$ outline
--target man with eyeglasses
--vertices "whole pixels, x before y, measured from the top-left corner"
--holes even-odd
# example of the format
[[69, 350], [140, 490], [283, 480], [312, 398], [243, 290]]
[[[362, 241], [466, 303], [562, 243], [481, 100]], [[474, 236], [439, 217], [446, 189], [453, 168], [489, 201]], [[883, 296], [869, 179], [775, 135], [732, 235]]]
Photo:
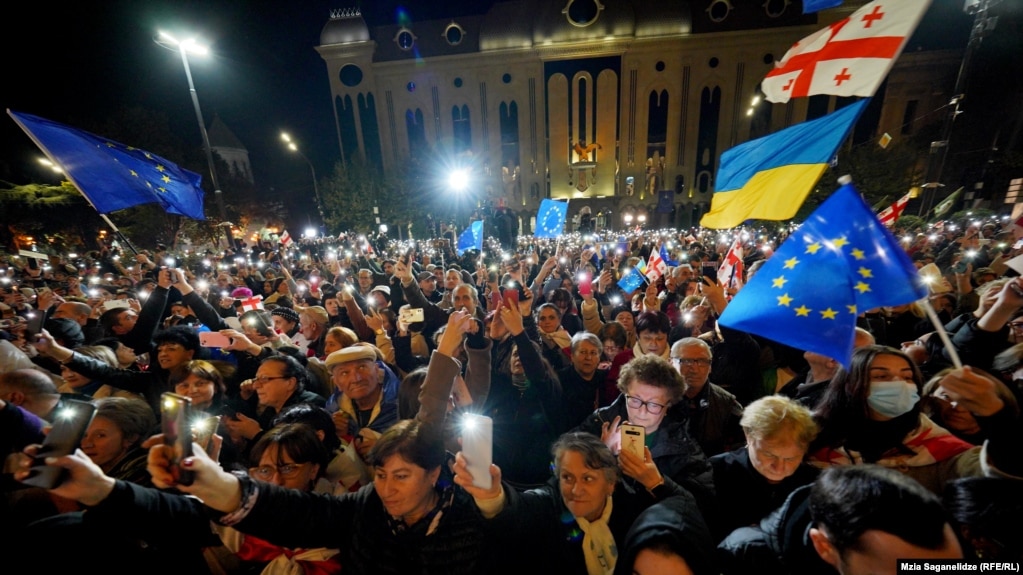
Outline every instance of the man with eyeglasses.
[[707, 456], [712, 456], [732, 450], [743, 443], [743, 436], [739, 422], [742, 416], [742, 407], [731, 393], [709, 381], [712, 361], [712, 353], [708, 344], [699, 338], [682, 338], [671, 347], [671, 361], [685, 381], [684, 400], [688, 407], [689, 419], [688, 431], [700, 445]]

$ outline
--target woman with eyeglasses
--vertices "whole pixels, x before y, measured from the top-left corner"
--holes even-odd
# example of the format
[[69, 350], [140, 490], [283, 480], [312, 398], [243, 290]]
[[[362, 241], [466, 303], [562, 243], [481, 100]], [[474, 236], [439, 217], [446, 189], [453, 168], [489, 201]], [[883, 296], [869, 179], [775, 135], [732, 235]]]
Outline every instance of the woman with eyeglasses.
[[[714, 495], [712, 470], [700, 446], [687, 431], [685, 413], [678, 409], [673, 409], [684, 397], [685, 385], [680, 375], [668, 361], [656, 355], [643, 355], [622, 366], [618, 382], [618, 390], [622, 393], [610, 406], [598, 409], [576, 430], [591, 433], [601, 438], [613, 453], [623, 458], [632, 458], [630, 453], [621, 454], [621, 424], [626, 423], [642, 426], [645, 431], [646, 453], [663, 475], [671, 478], [695, 496], [705, 514], [709, 510], [704, 506]], [[633, 480], [642, 482], [642, 478], [633, 476]], [[629, 481], [627, 470], [625, 481]]]

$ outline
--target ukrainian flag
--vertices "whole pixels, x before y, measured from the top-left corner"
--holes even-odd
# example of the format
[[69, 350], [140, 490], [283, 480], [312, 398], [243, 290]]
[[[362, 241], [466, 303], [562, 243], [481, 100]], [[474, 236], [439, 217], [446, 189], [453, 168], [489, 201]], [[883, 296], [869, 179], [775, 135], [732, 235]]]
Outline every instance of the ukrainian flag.
[[748, 219], [783, 220], [792, 218], [823, 173], [870, 100], [864, 99], [818, 119], [795, 125], [765, 137], [750, 141], [730, 149], [722, 154], [710, 211], [700, 221], [701, 226], [716, 229], [733, 228]]

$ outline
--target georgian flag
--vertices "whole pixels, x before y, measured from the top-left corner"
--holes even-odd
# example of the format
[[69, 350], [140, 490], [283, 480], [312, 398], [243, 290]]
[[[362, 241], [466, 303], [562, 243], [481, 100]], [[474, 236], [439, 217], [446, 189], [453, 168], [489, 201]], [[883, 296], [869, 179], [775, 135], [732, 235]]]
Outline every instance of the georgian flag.
[[741, 287], [742, 283], [744, 265], [743, 261], [744, 255], [741, 238], [737, 236], [723, 260], [721, 265], [718, 270], [717, 277], [719, 283], [725, 287]]
[[285, 229], [280, 238], [280, 244], [286, 248], [286, 249], [290, 249], [294, 243], [289, 233]]
[[651, 283], [656, 281], [666, 273], [667, 265], [658, 252], [652, 252], [646, 267], [645, 275]]
[[775, 65], [775, 69], [768, 73], [762, 82], [761, 88], [767, 100], [776, 103], [788, 102], [790, 98], [825, 94], [841, 96], [872, 96], [887, 74], [930, 5], [932, 0], [876, 0], [865, 5], [850, 16], [797, 42]]
[[239, 308], [242, 312], [260, 310], [264, 309], [262, 302], [262, 295], [258, 295], [240, 301]]
[[877, 217], [882, 224], [890, 228], [895, 224], [908, 203], [911, 194], [907, 193], [889, 207], [879, 213]]

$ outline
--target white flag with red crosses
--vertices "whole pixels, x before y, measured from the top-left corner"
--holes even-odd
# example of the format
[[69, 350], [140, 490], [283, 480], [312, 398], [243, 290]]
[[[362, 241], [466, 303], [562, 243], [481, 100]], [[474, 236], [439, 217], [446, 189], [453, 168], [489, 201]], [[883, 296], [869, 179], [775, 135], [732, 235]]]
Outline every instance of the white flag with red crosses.
[[280, 237], [280, 243], [285, 249], [290, 249], [294, 243], [294, 242], [289, 233], [285, 230]]
[[797, 42], [775, 65], [775, 69], [767, 74], [760, 86], [767, 100], [778, 103], [788, 102], [790, 98], [824, 94], [842, 96], [872, 96], [882, 82], [930, 5], [932, 0], [876, 0], [865, 5], [848, 17]]
[[238, 306], [241, 312], [260, 310], [264, 309], [262, 302], [262, 296], [257, 295], [246, 299], [240, 300]]

